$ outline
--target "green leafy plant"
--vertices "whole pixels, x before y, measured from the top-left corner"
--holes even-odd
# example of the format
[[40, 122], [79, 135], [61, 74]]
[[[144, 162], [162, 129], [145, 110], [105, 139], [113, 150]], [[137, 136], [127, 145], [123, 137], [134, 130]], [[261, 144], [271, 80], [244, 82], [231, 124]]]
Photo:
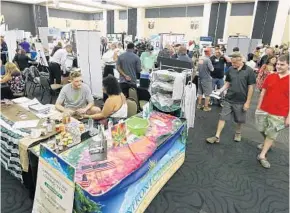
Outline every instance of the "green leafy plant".
[[80, 186], [76, 185], [75, 192], [75, 199], [74, 208], [74, 212], [79, 213], [102, 213], [102, 205], [93, 201], [86, 196], [84, 195], [83, 191]]

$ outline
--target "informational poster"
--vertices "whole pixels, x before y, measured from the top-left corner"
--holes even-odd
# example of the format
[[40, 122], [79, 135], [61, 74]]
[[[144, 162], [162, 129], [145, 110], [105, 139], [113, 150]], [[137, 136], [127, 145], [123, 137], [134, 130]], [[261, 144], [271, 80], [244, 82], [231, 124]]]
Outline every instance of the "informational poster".
[[44, 51], [44, 47], [43, 47], [42, 43], [38, 42], [35, 42], [35, 46], [37, 53], [37, 57], [36, 61], [42, 65], [48, 67], [48, 63], [46, 59]]
[[74, 194], [75, 188], [74, 178], [75, 174], [75, 169], [70, 165], [60, 158], [54, 153], [49, 149], [42, 145], [41, 144], [40, 151], [36, 191], [32, 213], [72, 213], [73, 209]]

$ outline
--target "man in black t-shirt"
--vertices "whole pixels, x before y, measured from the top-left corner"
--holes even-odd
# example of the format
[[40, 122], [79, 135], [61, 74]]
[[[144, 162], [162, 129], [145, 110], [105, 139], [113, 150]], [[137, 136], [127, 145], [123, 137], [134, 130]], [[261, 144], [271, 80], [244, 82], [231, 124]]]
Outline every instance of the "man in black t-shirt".
[[211, 74], [211, 75], [213, 82], [213, 87], [214, 89], [216, 85], [218, 90], [219, 89], [224, 85], [224, 79], [223, 81], [224, 75], [224, 69], [227, 62], [230, 62], [230, 60], [228, 57], [224, 56], [220, 49], [216, 48], [215, 51], [214, 55], [210, 57], [210, 59], [213, 65], [214, 69], [214, 70]]
[[211, 72], [212, 82], [212, 87], [214, 91], [215, 89], [216, 85], [218, 90], [219, 89], [223, 87], [224, 83], [224, 72], [225, 66], [227, 62], [230, 62], [230, 58], [226, 56], [225, 57], [219, 48], [216, 48], [215, 51], [214, 55], [210, 57], [210, 59], [213, 65], [215, 71]]
[[220, 118], [218, 124], [216, 135], [205, 140], [209, 143], [220, 143], [220, 135], [225, 125], [225, 121], [230, 121], [233, 115], [234, 120], [237, 124], [235, 136], [233, 141], [240, 142], [242, 138], [241, 134], [241, 130], [242, 124], [246, 123], [246, 113], [250, 107], [251, 100], [254, 92], [254, 85], [256, 82], [256, 77], [252, 69], [243, 63], [243, 57], [239, 54], [234, 54], [231, 59], [232, 65], [227, 73], [226, 78], [226, 84], [216, 93], [220, 93], [227, 89], [228, 89], [227, 93], [225, 97], [224, 105], [220, 114]]

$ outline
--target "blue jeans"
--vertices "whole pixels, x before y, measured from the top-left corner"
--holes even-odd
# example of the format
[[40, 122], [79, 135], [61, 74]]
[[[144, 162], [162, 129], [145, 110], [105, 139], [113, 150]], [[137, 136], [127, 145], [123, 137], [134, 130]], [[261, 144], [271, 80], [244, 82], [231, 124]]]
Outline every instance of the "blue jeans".
[[[214, 88], [221, 89], [223, 87], [224, 83], [224, 82], [223, 78], [213, 78], [212, 81], [212, 87], [213, 91], [217, 89]], [[211, 102], [212, 104], [215, 103], [215, 99], [211, 97]], [[219, 101], [218, 99], [218, 103], [221, 103], [223, 99], [223, 96]]]
[[216, 86], [217, 86], [217, 89], [221, 89], [223, 87], [224, 83], [224, 82], [223, 78], [219, 79], [221, 78], [213, 78], [212, 81], [212, 87], [214, 91]]

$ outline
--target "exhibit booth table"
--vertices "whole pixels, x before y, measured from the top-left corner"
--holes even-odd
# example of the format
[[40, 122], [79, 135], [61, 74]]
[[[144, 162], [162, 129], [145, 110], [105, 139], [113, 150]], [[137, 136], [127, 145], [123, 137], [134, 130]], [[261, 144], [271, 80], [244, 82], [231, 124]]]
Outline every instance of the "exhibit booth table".
[[62, 209], [59, 212], [80, 212], [94, 213], [99, 212], [105, 213], [144, 212], [147, 207], [156, 195], [170, 178], [184, 162], [187, 136], [187, 131], [185, 122], [176, 117], [158, 112], [152, 112], [149, 119], [149, 128], [144, 136], [137, 136], [128, 131], [125, 140], [119, 128], [119, 124], [115, 126], [116, 132], [113, 136], [112, 145], [109, 144], [107, 151], [107, 158], [102, 161], [93, 161], [90, 151], [90, 147], [95, 141], [96, 136], [92, 137], [60, 154], [57, 154], [45, 146], [40, 145], [40, 153], [36, 147], [33, 152], [40, 155], [38, 169], [36, 191], [34, 205], [34, 212], [40, 212], [45, 208], [53, 212]]
[[[37, 126], [34, 128], [44, 128], [42, 126], [45, 120], [38, 117], [28, 109], [29, 103], [36, 103], [31, 100], [26, 98], [22, 98], [22, 100], [27, 99], [25, 104], [16, 104], [11, 102], [11, 104], [1, 104], [0, 129], [1, 127], [1, 163], [3, 167], [15, 177], [23, 183], [23, 174], [28, 173], [29, 167], [28, 152], [28, 148], [54, 135], [55, 131], [49, 133], [44, 136], [41, 136], [37, 138], [30, 138], [31, 128], [15, 128], [15, 124], [26, 121], [26, 122], [35, 121], [37, 122]], [[54, 112], [51, 114], [51, 118], [60, 118], [62, 113]]]

